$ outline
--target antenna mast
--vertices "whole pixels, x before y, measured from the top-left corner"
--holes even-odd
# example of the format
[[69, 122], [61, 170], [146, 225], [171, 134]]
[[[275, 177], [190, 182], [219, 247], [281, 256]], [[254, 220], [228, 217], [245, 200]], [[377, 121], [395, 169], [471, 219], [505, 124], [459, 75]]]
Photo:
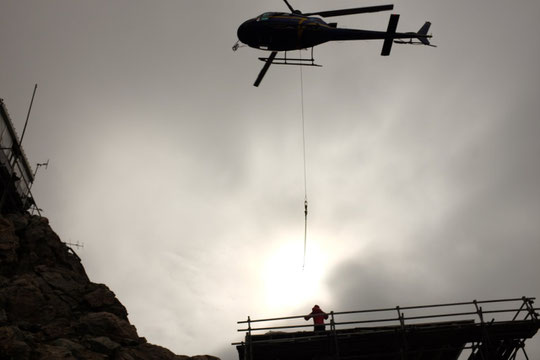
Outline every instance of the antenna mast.
[[25, 133], [28, 123], [32, 107], [36, 92], [38, 84], [36, 83], [34, 88], [33, 93], [28, 111], [25, 123], [21, 137], [19, 143], [19, 147], [21, 146]]

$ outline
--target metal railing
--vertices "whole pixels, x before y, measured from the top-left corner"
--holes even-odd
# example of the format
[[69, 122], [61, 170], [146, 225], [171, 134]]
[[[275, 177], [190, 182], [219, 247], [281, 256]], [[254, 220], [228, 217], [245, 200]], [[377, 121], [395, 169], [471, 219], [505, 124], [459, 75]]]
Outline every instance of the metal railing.
[[[522, 320], [532, 320], [537, 321], [539, 317], [538, 312], [540, 308], [534, 308], [534, 297], [523, 297], [521, 298], [516, 298], [496, 300], [487, 300], [439, 304], [385, 308], [363, 310], [355, 311], [329, 312], [331, 327], [340, 327], [361, 324], [363, 325], [368, 324], [377, 325], [385, 323], [388, 324], [403, 325], [412, 321], [441, 318], [461, 318], [473, 316], [477, 316], [479, 321], [483, 323], [488, 315], [512, 314], [511, 320], [518, 320], [520, 315], [524, 315]], [[275, 323], [284, 321], [300, 319], [304, 320], [304, 314], [295, 316], [261, 319], [252, 319], [248, 316], [247, 320], [236, 322], [239, 324], [247, 324], [247, 328], [238, 329], [239, 332], [247, 332], [251, 335], [253, 332], [304, 328], [311, 328], [313, 324], [304, 324], [278, 325], [259, 327], [253, 327], [252, 324], [264, 322], [267, 323], [271, 322]], [[434, 314], [406, 316], [406, 311], [422, 310], [440, 308], [464, 308], [469, 306], [469, 310], [447, 312]], [[394, 315], [365, 319], [359, 319], [347, 321], [337, 321], [344, 316], [376, 314], [376, 313], [393, 313]], [[500, 308], [486, 308], [486, 305], [496, 305], [513, 303], [520, 302], [520, 307]]]
[[[341, 332], [351, 329], [356, 329], [355, 325], [361, 325], [363, 329], [375, 330], [379, 329], [383, 330], [391, 326], [398, 326], [405, 330], [406, 325], [426, 324], [427, 320], [431, 322], [473, 321], [482, 325], [502, 321], [525, 321], [538, 322], [540, 309], [533, 306], [535, 298], [531, 297], [516, 298], [493, 300], [486, 300], [425, 305], [373, 309], [354, 311], [329, 312], [330, 334], [336, 335], [337, 329]], [[304, 322], [305, 315], [260, 319], [252, 319], [249, 315], [246, 320], [236, 322], [242, 325], [248, 325], [237, 330], [246, 333], [245, 341], [233, 343], [232, 345], [245, 345], [246, 354], [245, 359], [253, 359], [249, 354], [252, 350], [252, 344], [259, 341], [252, 336], [262, 335], [266, 332], [281, 332], [288, 329], [293, 330], [312, 328], [313, 324]], [[470, 343], [466, 347], [474, 352], [478, 344]], [[315, 332], [309, 336], [315, 338], [326, 335], [319, 335]], [[523, 352], [524, 342], [523, 338], [521, 341]], [[303, 323], [297, 323], [300, 318]], [[336, 350], [338, 348], [336, 336]], [[260, 339], [264, 342], [270, 340]], [[257, 326], [261, 323], [266, 325]]]

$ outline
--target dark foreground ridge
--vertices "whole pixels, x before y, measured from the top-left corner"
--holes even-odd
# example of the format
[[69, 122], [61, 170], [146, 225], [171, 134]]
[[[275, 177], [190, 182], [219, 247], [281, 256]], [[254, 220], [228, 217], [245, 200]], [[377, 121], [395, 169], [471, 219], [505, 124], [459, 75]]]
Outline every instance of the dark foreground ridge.
[[126, 309], [106, 285], [91, 283], [78, 257], [51, 229], [46, 218], [25, 214], [0, 216], [0, 359], [104, 359], [125, 360], [168, 359], [183, 360], [220, 360], [212, 356], [199, 356], [191, 357], [174, 354], [165, 348], [147, 343], [146, 339], [138, 336], [136, 328], [129, 323]]

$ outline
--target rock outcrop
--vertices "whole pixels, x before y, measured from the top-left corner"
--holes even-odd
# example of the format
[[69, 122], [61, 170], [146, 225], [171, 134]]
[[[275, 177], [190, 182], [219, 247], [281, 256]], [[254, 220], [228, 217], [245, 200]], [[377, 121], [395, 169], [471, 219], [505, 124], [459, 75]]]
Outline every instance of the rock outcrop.
[[174, 354], [165, 348], [147, 343], [146, 339], [138, 336], [136, 329], [128, 320], [126, 309], [106, 285], [91, 283], [76, 253], [60, 240], [50, 227], [46, 218], [24, 214], [0, 216], [0, 359], [62, 359], [165, 360], [220, 360], [211, 356], [201, 356], [191, 357]]

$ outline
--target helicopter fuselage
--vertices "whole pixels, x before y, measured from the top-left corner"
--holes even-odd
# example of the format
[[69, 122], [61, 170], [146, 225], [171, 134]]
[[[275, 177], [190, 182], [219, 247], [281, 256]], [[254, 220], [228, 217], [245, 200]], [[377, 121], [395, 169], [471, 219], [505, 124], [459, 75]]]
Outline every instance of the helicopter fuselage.
[[[309, 48], [329, 41], [346, 40], [358, 40], [383, 39], [387, 36], [387, 32], [337, 28], [335, 23], [328, 23], [317, 17], [309, 16], [293, 13], [282, 13], [272, 12], [270, 13], [265, 13], [255, 18], [245, 21], [238, 29], [237, 34], [240, 41], [245, 44], [253, 48], [274, 51], [286, 51]], [[394, 34], [394, 38], [398, 38], [402, 35], [407, 38], [411, 38], [410, 34], [398, 34]]]

